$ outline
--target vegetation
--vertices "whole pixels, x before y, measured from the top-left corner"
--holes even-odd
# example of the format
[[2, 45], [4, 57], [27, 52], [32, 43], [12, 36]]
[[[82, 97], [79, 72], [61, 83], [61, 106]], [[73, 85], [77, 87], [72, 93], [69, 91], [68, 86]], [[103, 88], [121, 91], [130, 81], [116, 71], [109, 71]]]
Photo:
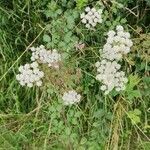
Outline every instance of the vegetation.
[[[105, 0], [42, 0], [0, 0], [0, 149], [5, 150], [19, 150], [23, 149], [28, 150], [74, 150], [110, 150], [150, 150], [150, 105], [149, 101], [150, 97], [150, 24], [150, 0], [119, 0], [115, 1]], [[106, 41], [106, 35], [108, 31], [114, 29], [118, 25], [122, 25], [131, 34], [131, 38], [134, 43], [129, 54], [123, 58], [121, 63], [123, 71], [125, 71], [129, 81], [126, 86], [126, 90], [119, 93], [113, 91], [106, 96], [100, 89], [101, 83], [95, 79], [96, 73], [95, 63], [99, 60], [99, 49], [102, 49]], [[30, 61], [31, 51], [28, 49], [32, 46], [38, 46], [44, 44], [48, 49], [52, 49], [56, 48], [62, 55], [63, 60], [59, 70], [49, 69], [45, 66], [42, 67], [45, 73], [44, 83], [42, 87], [32, 87], [34, 88], [23, 87], [17, 82], [16, 77], [18, 73], [18, 67]], [[84, 11], [87, 6], [104, 9], [102, 15], [103, 23], [97, 25], [95, 30], [89, 30], [81, 23], [80, 14]], [[62, 105], [61, 96], [66, 90], [74, 88], [81, 94], [82, 98], [81, 102], [77, 105], [66, 106]], [[75, 49], [75, 43], [81, 41], [86, 45], [83, 49]]]

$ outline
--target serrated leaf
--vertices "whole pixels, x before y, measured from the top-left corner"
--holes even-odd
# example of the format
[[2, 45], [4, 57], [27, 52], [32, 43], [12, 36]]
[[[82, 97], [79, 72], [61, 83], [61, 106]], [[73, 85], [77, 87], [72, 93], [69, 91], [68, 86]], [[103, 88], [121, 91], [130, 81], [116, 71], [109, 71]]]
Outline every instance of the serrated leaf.
[[141, 97], [141, 94], [139, 90], [133, 90], [127, 93], [129, 94], [127, 95], [129, 100], [133, 100], [131, 99], [136, 98]]

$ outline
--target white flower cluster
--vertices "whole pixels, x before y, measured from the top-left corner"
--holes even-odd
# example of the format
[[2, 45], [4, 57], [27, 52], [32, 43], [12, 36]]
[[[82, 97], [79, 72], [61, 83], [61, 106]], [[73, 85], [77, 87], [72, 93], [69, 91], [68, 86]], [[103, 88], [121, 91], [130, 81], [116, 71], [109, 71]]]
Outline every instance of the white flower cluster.
[[36, 60], [40, 62], [41, 63], [48, 63], [48, 66], [51, 67], [55, 68], [59, 68], [59, 61], [61, 61], [61, 56], [57, 51], [56, 49], [52, 50], [46, 50], [44, 46], [42, 45], [38, 47], [37, 48], [33, 47], [30, 48], [32, 52], [31, 60], [34, 61]]
[[129, 53], [130, 51], [130, 49], [133, 44], [132, 40], [130, 38], [130, 33], [124, 31], [124, 28], [120, 25], [119, 24], [116, 28], [116, 32], [113, 30], [109, 31], [107, 34], [108, 36], [107, 41], [102, 50], [102, 58], [106, 59], [111, 60], [111, 61], [116, 60], [118, 61], [122, 59], [122, 55], [125, 54]]
[[16, 78], [22, 86], [28, 85], [26, 86], [30, 87], [33, 87], [34, 84], [38, 86], [41, 86], [42, 85], [42, 81], [40, 80], [44, 77], [44, 73], [43, 72], [39, 70], [38, 65], [38, 63], [36, 62], [34, 62], [30, 64], [25, 64], [24, 66], [20, 66], [19, 69], [20, 74], [18, 74], [17, 73]]
[[122, 66], [115, 61], [111, 62], [107, 60], [103, 59], [105, 60], [100, 61], [102, 62], [98, 62], [94, 65], [97, 67], [98, 76], [97, 74], [96, 79], [102, 82], [101, 90], [104, 91], [105, 91], [105, 95], [107, 94], [114, 89], [119, 92], [119, 91], [124, 90], [125, 90], [125, 85], [128, 81], [126, 77], [125, 78], [125, 73], [123, 71], [119, 71], [119, 70], [121, 67]]
[[120, 59], [121, 60], [123, 55], [129, 53], [130, 51], [130, 49], [133, 44], [132, 40], [130, 38], [130, 33], [124, 31], [124, 29], [121, 25], [117, 25], [119, 26], [116, 26], [116, 31], [110, 31], [106, 34], [108, 35], [107, 41], [102, 50], [101, 49], [102, 53], [101, 55], [103, 59], [102, 58], [101, 62], [97, 62], [95, 65], [97, 68], [98, 76], [97, 74], [96, 79], [102, 82], [101, 90], [105, 92], [105, 94], [107, 94], [114, 89], [117, 91], [125, 90], [125, 85], [128, 81], [129, 80], [125, 77], [125, 73], [122, 71], [120, 71], [121, 65], [117, 63]]
[[70, 90], [72, 91], [65, 92], [63, 95], [62, 100], [63, 98], [64, 105], [70, 105], [80, 102], [81, 97], [82, 96], [75, 91], [76, 90]]
[[98, 22], [99, 23], [102, 23], [102, 19], [101, 15], [102, 13], [102, 9], [97, 10], [94, 8], [86, 7], [85, 10], [85, 12], [80, 15], [81, 21], [84, 25], [85, 23], [86, 28], [90, 29], [91, 28], [96, 26]]

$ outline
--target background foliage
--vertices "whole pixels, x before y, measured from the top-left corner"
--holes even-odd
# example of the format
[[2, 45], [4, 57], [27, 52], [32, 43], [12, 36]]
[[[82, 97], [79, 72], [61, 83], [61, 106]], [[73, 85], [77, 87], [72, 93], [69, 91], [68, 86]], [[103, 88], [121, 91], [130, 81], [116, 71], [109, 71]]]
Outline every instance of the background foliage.
[[[150, 133], [149, 116], [150, 110], [149, 105], [150, 77], [149, 79], [150, 63], [150, 4], [149, 0], [121, 0], [115, 1], [103, 0], [99, 1], [87, 0], [56, 0], [47, 0], [43, 1], [39, 0], [8, 0], [10, 1], [0, 0], [0, 95], [0, 148], [9, 150], [30, 149], [74, 149], [81, 150], [86, 149], [90, 150], [119, 149], [125, 149], [150, 150]], [[98, 60], [99, 50], [105, 44], [105, 36], [107, 31], [114, 28], [118, 24], [122, 25], [131, 33], [134, 44], [132, 51], [122, 62], [123, 68], [129, 77], [129, 81], [126, 90], [120, 94], [112, 92], [109, 96], [104, 97], [99, 87], [100, 83], [97, 82], [94, 77], [96, 71], [93, 64]], [[45, 84], [41, 89], [36, 88], [30, 89], [21, 87], [17, 82], [15, 78], [18, 66], [28, 61], [31, 54], [26, 48], [31, 44], [36, 46], [44, 43], [49, 48], [57, 48], [62, 54], [64, 59], [63, 66], [60, 71], [49, 70], [47, 73]], [[86, 6], [93, 6], [104, 9], [103, 14], [103, 23], [97, 26], [95, 31], [88, 31], [80, 22], [79, 16]], [[62, 107], [60, 93], [72, 87], [82, 93], [82, 101], [79, 106]], [[82, 51], [76, 51], [74, 47], [75, 43], [81, 41], [87, 45]], [[21, 53], [25, 54], [20, 59]]]

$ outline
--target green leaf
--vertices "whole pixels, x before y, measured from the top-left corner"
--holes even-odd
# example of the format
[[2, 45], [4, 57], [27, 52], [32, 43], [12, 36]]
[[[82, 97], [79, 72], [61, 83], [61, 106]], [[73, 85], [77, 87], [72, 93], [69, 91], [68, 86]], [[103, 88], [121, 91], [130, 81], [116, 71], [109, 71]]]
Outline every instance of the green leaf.
[[133, 100], [131, 99], [135, 98], [141, 97], [141, 94], [139, 90], [130, 90], [132, 91], [128, 92], [128, 96], [127, 94], [129, 100]]
[[110, 27], [112, 23], [110, 22], [112, 21], [106, 21], [106, 25], [109, 27]]
[[131, 121], [132, 121], [132, 124], [135, 124], [140, 123], [140, 118], [138, 116], [134, 116]]
[[46, 34], [44, 34], [43, 39], [44, 42], [50, 42], [51, 40], [50, 36]]
[[129, 81], [126, 87], [126, 91], [129, 92], [131, 92], [136, 85], [138, 85], [138, 83], [139, 83], [141, 79], [136, 75], [130, 75], [129, 77]]
[[131, 120], [131, 123], [134, 125], [141, 122], [140, 119], [141, 111], [138, 109], [134, 109], [134, 111], [130, 111], [128, 112], [128, 116]]
[[138, 109], [134, 109], [134, 113], [137, 115], [141, 115], [141, 111]]
[[133, 100], [131, 99], [135, 98], [141, 97], [141, 94], [139, 90], [135, 89], [135, 88], [141, 80], [137, 75], [130, 75], [129, 77], [129, 81], [126, 87], [126, 88], [125, 92], [129, 100]]
[[79, 12], [77, 11], [73, 11], [73, 14], [72, 15], [74, 19], [78, 18], [79, 16]]
[[82, 8], [88, 3], [88, 0], [76, 0], [77, 8], [81, 9]]
[[125, 19], [121, 19], [120, 23], [123, 24], [127, 22], [128, 21], [124, 18]]
[[59, 9], [55, 12], [60, 15], [61, 13], [62, 15], [62, 10], [60, 9]]

